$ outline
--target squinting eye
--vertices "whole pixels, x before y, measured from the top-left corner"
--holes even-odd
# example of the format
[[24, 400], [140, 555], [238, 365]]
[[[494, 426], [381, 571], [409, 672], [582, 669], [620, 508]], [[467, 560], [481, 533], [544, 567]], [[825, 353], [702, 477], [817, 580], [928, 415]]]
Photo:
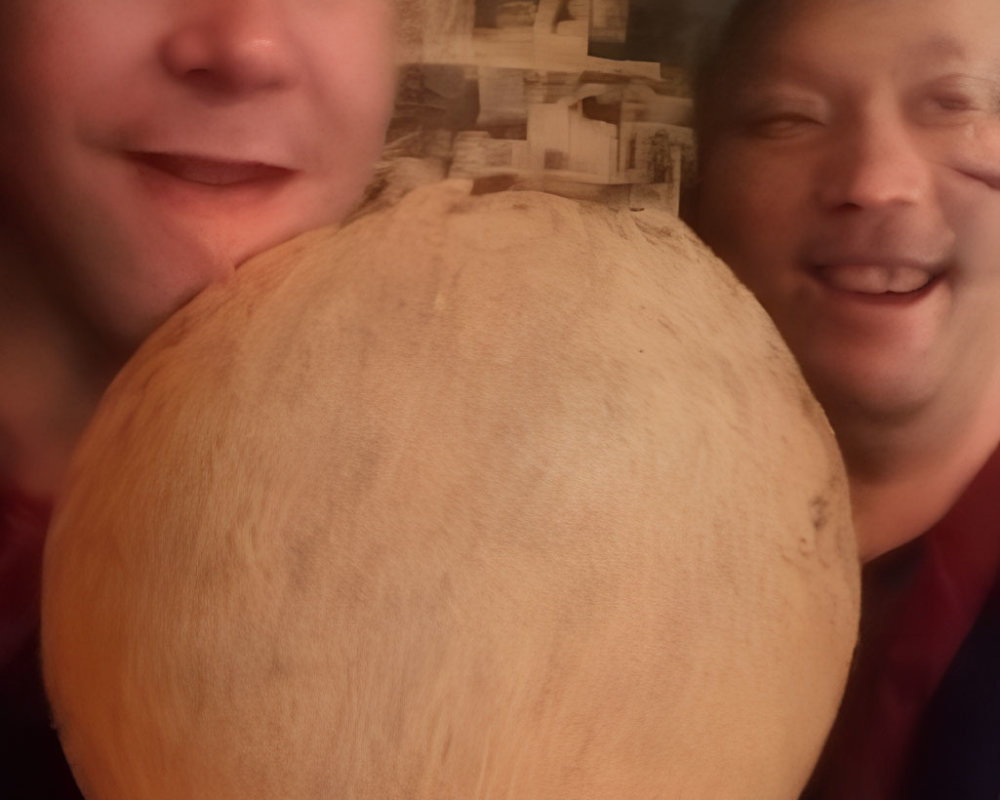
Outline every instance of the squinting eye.
[[794, 137], [814, 129], [823, 123], [817, 118], [806, 114], [794, 112], [781, 112], [747, 118], [744, 126], [745, 132], [752, 136], [777, 139]]
[[963, 124], [987, 115], [997, 116], [997, 87], [995, 81], [972, 76], [951, 76], [947, 78], [925, 86], [914, 96], [917, 118], [928, 124], [954, 125]]
[[978, 103], [971, 97], [959, 95], [940, 95], [931, 98], [930, 102], [937, 108], [943, 111], [950, 112], [958, 112], [974, 110], [978, 110]]
[[982, 103], [976, 98], [969, 95], [949, 93], [929, 95], [920, 101], [917, 110], [917, 118], [922, 124], [934, 127], [939, 126], [945, 127], [964, 126], [983, 116], [984, 108]]

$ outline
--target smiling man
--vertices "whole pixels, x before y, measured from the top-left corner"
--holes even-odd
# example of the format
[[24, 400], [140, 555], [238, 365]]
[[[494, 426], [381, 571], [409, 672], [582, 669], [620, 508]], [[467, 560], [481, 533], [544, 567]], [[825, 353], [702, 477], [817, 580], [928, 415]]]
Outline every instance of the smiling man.
[[[751, 287], [783, 332], [831, 419], [848, 462], [862, 551], [869, 560], [865, 627], [853, 686], [815, 790], [825, 797], [863, 798], [912, 797], [919, 764], [938, 771], [949, 798], [997, 796], [1000, 774], [974, 765], [976, 751], [995, 765], [1000, 707], [984, 722], [944, 720], [939, 708], [959, 708], [954, 670], [966, 675], [983, 671], [975, 645], [1000, 598], [987, 599], [1000, 561], [1000, 511], [994, 509], [1000, 477], [1000, 286], [1000, 6], [993, 0], [748, 0], [735, 9], [717, 53], [702, 74], [699, 104], [701, 180], [694, 222], [700, 233]], [[947, 748], [933, 744], [940, 730], [949, 730]]]
[[249, 257], [308, 229], [341, 220], [359, 200], [381, 148], [394, 92], [392, 0], [99, 0], [83, 3], [60, 0], [3, 0], [0, 17], [0, 796], [57, 798], [73, 792], [48, 725], [37, 675], [36, 644], [39, 567], [48, 509], [59, 488], [71, 450], [98, 397], [125, 358], [164, 319], [206, 285], [228, 275]]

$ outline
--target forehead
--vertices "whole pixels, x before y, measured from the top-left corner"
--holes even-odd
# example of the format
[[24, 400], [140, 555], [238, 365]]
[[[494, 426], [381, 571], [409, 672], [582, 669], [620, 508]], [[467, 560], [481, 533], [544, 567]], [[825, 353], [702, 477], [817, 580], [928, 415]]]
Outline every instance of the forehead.
[[773, 14], [765, 26], [758, 27], [753, 42], [744, 43], [752, 48], [750, 63], [752, 74], [779, 72], [825, 72], [831, 75], [878, 71], [905, 73], [914, 67], [974, 64], [994, 71], [1000, 67], [1000, 0], [779, 0], [772, 4]]

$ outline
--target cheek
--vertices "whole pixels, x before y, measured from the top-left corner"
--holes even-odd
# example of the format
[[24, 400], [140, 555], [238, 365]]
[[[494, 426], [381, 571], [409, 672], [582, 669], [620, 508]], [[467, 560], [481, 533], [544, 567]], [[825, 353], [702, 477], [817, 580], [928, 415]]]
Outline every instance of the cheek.
[[713, 155], [705, 167], [699, 187], [697, 222], [699, 232], [709, 245], [725, 260], [735, 267], [740, 267], [743, 262], [756, 260], [754, 256], [758, 251], [765, 250], [779, 238], [782, 231], [786, 229], [795, 204], [789, 192], [779, 190], [772, 171], [764, 168], [754, 159], [745, 157], [740, 151], [723, 151]]
[[137, 35], [133, 30], [131, 38], [100, 13], [90, 13], [80, 9], [69, 9], [65, 16], [43, 28], [46, 20], [36, 18], [10, 55], [16, 62], [16, 69], [0, 78], [0, 127], [4, 135], [2, 159], [27, 176], [30, 182], [43, 185], [59, 179], [79, 156], [78, 145], [83, 132], [94, 118], [99, 119], [110, 98], [120, 97], [131, 75], [135, 74]]
[[36, 102], [43, 98], [49, 106], [65, 102], [78, 106], [83, 105], [106, 92], [136, 65], [136, 51], [142, 51], [146, 45], [149, 12], [129, 12], [126, 4], [104, 1], [93, 3], [59, 3], [57, 10], [54, 3], [41, 0], [41, 8], [24, 23], [17, 49], [19, 82], [26, 94], [33, 95]]
[[[332, 34], [314, 45], [321, 58], [314, 61], [318, 126], [322, 133], [322, 165], [317, 176], [325, 199], [322, 203], [323, 218], [313, 221], [323, 224], [341, 218], [360, 199], [381, 153], [386, 130], [393, 107], [396, 71], [392, 28], [387, 14], [371, 10], [355, 15]], [[375, 0], [374, 5], [381, 5], [381, 0]]]
[[703, 173], [703, 179], [699, 186], [698, 231], [714, 251], [757, 296], [772, 315], [779, 316], [788, 296], [794, 292], [796, 255], [803, 232], [808, 229], [808, 198], [803, 188], [805, 182], [797, 169], [789, 170], [748, 153], [742, 148], [731, 148], [713, 153]]
[[333, 121], [341, 141], [366, 150], [378, 149], [392, 109], [395, 86], [395, 57], [393, 29], [386, 3], [381, 0], [365, 0], [366, 5], [337, 17], [336, 23], [325, 36], [317, 35], [312, 44], [317, 81], [321, 88], [324, 117]]
[[1000, 189], [991, 188], [976, 180], [949, 170], [944, 179], [939, 181], [937, 191], [945, 226], [955, 239], [956, 257], [961, 267], [956, 276], [956, 280], [993, 287], [1000, 278]]

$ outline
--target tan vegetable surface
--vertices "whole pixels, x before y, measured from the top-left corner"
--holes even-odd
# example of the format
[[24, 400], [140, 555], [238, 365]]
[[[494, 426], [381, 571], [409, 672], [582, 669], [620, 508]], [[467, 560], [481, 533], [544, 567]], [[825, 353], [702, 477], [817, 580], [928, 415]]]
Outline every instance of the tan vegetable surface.
[[754, 300], [678, 221], [648, 212], [621, 212], [527, 191], [470, 196], [468, 183], [450, 182], [417, 189], [400, 203], [340, 230], [310, 233], [245, 265], [231, 281], [206, 291], [155, 333], [112, 386], [80, 450], [50, 537], [45, 568], [44, 659], [54, 712], [77, 775], [92, 800], [607, 800], [796, 798], [819, 752], [842, 691], [856, 634], [858, 573], [843, 470], [827, 423], [771, 323]]

